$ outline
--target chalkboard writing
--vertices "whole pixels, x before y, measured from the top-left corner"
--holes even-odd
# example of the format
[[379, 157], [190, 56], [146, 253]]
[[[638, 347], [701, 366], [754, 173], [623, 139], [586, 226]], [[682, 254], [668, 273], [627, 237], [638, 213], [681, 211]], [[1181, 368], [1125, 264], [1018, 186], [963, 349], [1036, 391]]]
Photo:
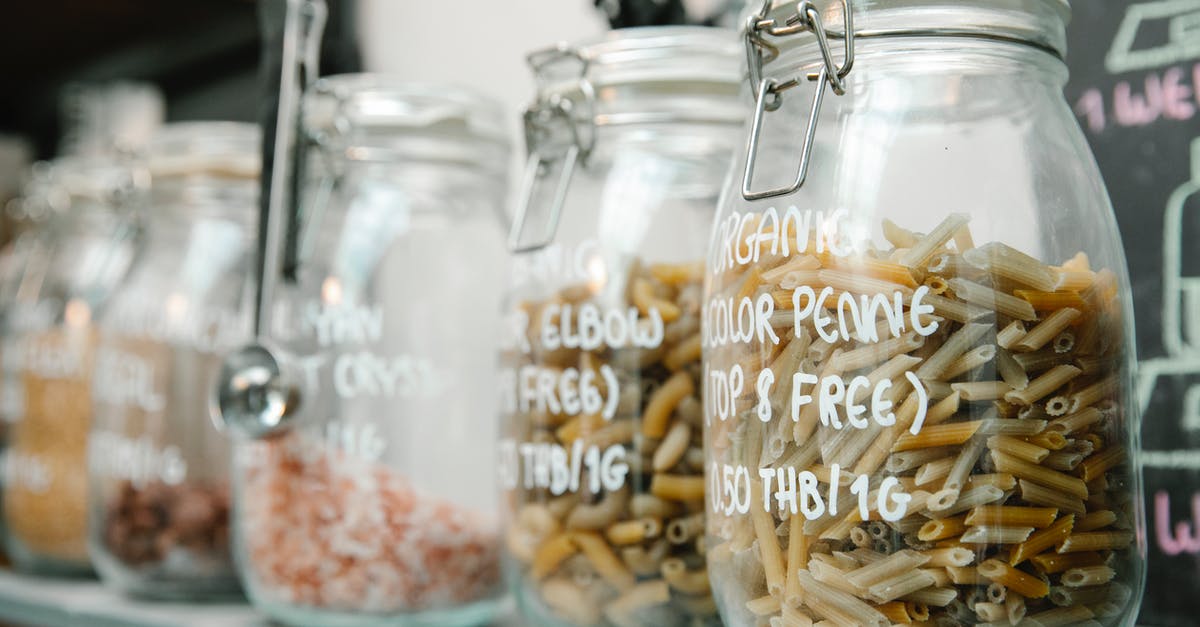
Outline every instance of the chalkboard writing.
[[1071, 78], [1066, 94], [1089, 139], [1108, 186], [1122, 231], [1132, 276], [1140, 362], [1137, 389], [1143, 413], [1143, 435], [1149, 563], [1148, 585], [1139, 625], [1194, 625], [1200, 604], [1200, 502], [1200, 122], [1200, 0], [1159, 0], [1147, 2], [1072, 2], [1074, 15], [1069, 35]]

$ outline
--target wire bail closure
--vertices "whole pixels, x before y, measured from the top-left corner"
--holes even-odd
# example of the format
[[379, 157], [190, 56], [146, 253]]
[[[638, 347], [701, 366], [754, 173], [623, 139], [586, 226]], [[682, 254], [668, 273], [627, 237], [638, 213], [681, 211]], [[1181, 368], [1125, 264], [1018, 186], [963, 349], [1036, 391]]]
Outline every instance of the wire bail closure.
[[[742, 183], [742, 195], [745, 200], [751, 201], [788, 195], [800, 189], [806, 181], [818, 122], [826, 85], [837, 95], [845, 95], [844, 79], [851, 71], [854, 61], [854, 33], [851, 0], [841, 0], [844, 23], [844, 51], [841, 66], [835, 62], [820, 11], [811, 0], [802, 0], [795, 5], [795, 11], [780, 23], [777, 18], [768, 17], [773, 0], [764, 0], [759, 12], [748, 17], [744, 34], [750, 83], [755, 95], [755, 108], [751, 132], [746, 146], [746, 162]], [[785, 37], [810, 31], [815, 37], [823, 59], [820, 71], [804, 76], [808, 81], [817, 83], [811, 105], [800, 153], [800, 162], [793, 182], [786, 186], [757, 191], [753, 191], [753, 176], [761, 140], [762, 126], [766, 113], [778, 110], [782, 104], [783, 93], [802, 84], [801, 78], [797, 76], [786, 80], [764, 77], [763, 65], [779, 57], [779, 49], [767, 37]]]
[[[568, 190], [576, 168], [585, 165], [596, 142], [594, 123], [595, 91], [587, 77], [589, 62], [576, 48], [560, 45], [553, 48], [532, 53], [527, 58], [541, 93], [548, 91], [547, 80], [543, 70], [548, 66], [566, 59], [573, 59], [579, 62], [578, 84], [582, 99], [575, 100], [558, 93], [542, 96], [525, 110], [523, 117], [525, 139], [528, 156], [518, 195], [508, 243], [511, 252], [520, 253], [538, 250], [548, 245], [555, 237]], [[550, 174], [552, 164], [560, 161], [562, 165], [554, 189], [546, 225], [539, 237], [527, 242], [522, 238], [528, 219], [529, 209], [541, 180]], [[554, 138], [562, 135], [564, 130], [569, 139], [564, 150], [562, 142], [555, 142]]]

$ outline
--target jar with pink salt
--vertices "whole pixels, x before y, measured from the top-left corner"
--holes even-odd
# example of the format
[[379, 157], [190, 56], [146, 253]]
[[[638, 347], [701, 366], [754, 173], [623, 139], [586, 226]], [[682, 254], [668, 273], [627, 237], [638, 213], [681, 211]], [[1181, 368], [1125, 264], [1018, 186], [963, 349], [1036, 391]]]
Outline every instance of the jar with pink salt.
[[239, 397], [279, 419], [238, 437], [235, 447], [233, 533], [243, 581], [253, 603], [274, 619], [295, 625], [482, 624], [491, 620], [501, 594], [495, 478], [495, 371], [504, 251], [500, 220], [510, 154], [499, 107], [468, 90], [403, 82], [381, 75], [345, 75], [322, 79], [303, 97], [298, 197], [269, 306], [264, 343], [234, 354], [217, 393], [238, 396], [264, 369], [245, 361], [267, 356], [280, 370], [255, 401], [252, 394]]

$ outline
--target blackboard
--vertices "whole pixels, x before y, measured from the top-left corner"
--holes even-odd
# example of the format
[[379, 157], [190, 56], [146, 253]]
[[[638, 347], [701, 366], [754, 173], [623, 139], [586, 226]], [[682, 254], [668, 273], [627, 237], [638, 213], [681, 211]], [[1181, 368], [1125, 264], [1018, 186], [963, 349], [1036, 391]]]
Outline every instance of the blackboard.
[[1092, 146], [1109, 189], [1125, 243], [1133, 283], [1139, 360], [1138, 391], [1144, 409], [1143, 436], [1149, 566], [1148, 584], [1139, 625], [1195, 625], [1200, 612], [1200, 0], [1111, 1], [1076, 0], [1069, 38], [1071, 79], [1066, 94]]

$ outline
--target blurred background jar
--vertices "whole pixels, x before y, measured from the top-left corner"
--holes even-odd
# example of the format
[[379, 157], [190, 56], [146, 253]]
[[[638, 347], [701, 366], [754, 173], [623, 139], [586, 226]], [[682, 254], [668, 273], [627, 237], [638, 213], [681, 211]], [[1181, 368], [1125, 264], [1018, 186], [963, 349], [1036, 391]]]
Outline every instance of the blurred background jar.
[[[38, 199], [36, 191], [44, 180], [46, 169], [43, 165], [25, 181], [26, 192], [31, 195], [12, 198], [6, 205], [4, 220], [10, 238], [0, 250], [0, 461], [7, 450], [10, 426], [23, 416], [24, 384], [22, 373], [23, 354], [20, 336], [9, 322], [25, 270], [31, 260], [37, 258], [33, 253], [39, 248], [38, 244], [49, 213], [49, 208], [44, 199]], [[3, 491], [5, 463], [0, 462], [0, 495]], [[4, 517], [0, 513], [0, 528], [4, 523]], [[0, 509], [4, 500], [0, 499]]]
[[91, 422], [90, 381], [96, 337], [93, 319], [102, 311], [130, 265], [134, 242], [127, 211], [143, 200], [129, 160], [110, 155], [59, 159], [44, 167], [25, 201], [43, 207], [49, 217], [30, 245], [13, 302], [5, 318], [6, 332], [16, 336], [20, 353], [21, 400], [5, 408], [14, 412], [4, 470], [5, 545], [15, 565], [24, 570], [61, 574], [83, 574], [91, 571], [87, 553], [87, 433]]
[[138, 212], [139, 248], [128, 276], [97, 320], [98, 338], [92, 387], [93, 418], [89, 446], [90, 549], [96, 569], [106, 583], [137, 596], [189, 599], [236, 594], [239, 588], [232, 558], [229, 527], [231, 444], [210, 419], [208, 404], [211, 382], [222, 356], [251, 338], [253, 291], [252, 271], [257, 217], [260, 134], [256, 126], [229, 122], [195, 122], [166, 125], [151, 141], [143, 160], [151, 182], [148, 201]]
[[756, 113], [718, 213], [708, 261], [705, 346], [706, 448], [711, 482], [708, 565], [723, 620], [734, 626], [810, 620], [869, 626], [928, 620], [938, 623], [1134, 624], [1145, 571], [1140, 474], [1137, 467], [1139, 410], [1132, 397], [1132, 310], [1125, 260], [1107, 192], [1079, 127], [1064, 99], [1067, 2], [1036, 0], [907, 0], [903, 2], [825, 0], [812, 3], [757, 2], [748, 8], [746, 40]]
[[528, 57], [540, 87], [525, 119], [529, 159], [510, 244], [516, 253], [508, 287], [503, 357], [501, 476], [505, 488], [507, 571], [527, 621], [537, 625], [687, 625], [718, 623], [703, 559], [704, 489], [700, 387], [700, 311], [704, 253], [714, 207], [748, 107], [739, 95], [741, 52], [733, 32], [696, 26], [618, 30], [599, 40], [537, 52]]
[[305, 97], [303, 124], [306, 146], [298, 217], [292, 224], [282, 279], [276, 287], [270, 338], [297, 384], [284, 421], [260, 440], [240, 440], [236, 450], [235, 535], [242, 576], [253, 603], [272, 617], [289, 624], [480, 624], [492, 618], [501, 594], [495, 487], [495, 354], [504, 263], [501, 222], [509, 148], [499, 107], [474, 93], [454, 87], [405, 83], [382, 75], [343, 75], [320, 80]]

